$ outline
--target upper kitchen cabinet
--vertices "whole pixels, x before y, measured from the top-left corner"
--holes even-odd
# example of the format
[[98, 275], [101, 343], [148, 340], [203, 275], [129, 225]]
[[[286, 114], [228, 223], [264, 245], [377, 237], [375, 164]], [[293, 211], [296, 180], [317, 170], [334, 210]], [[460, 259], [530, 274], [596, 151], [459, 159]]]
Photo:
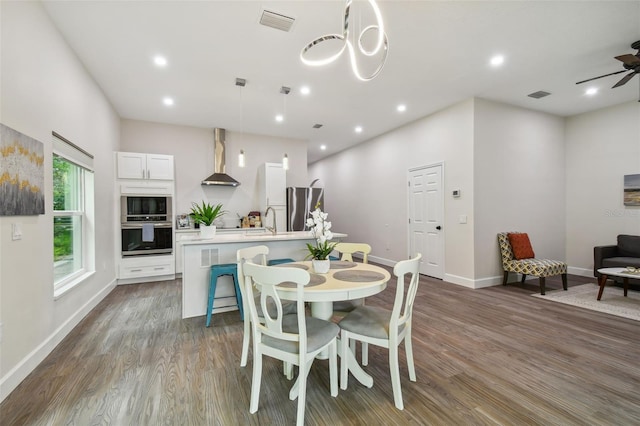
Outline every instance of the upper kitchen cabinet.
[[286, 205], [286, 172], [283, 168], [281, 163], [264, 163], [261, 167], [260, 171], [261, 185], [261, 202], [264, 207], [269, 206], [282, 206]]
[[117, 176], [119, 179], [174, 180], [174, 159], [172, 155], [153, 154], [124, 152], [117, 152]]

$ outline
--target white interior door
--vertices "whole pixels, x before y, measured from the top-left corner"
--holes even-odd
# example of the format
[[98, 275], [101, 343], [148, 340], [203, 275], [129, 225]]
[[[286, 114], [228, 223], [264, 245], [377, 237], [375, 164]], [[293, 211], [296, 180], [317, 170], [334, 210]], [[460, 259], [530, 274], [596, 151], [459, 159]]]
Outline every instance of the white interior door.
[[409, 170], [408, 202], [409, 200], [409, 246], [410, 256], [414, 257], [416, 253], [422, 253], [422, 259], [420, 267], [420, 273], [442, 279], [444, 275], [444, 255], [443, 214], [443, 199], [442, 164], [430, 166]]

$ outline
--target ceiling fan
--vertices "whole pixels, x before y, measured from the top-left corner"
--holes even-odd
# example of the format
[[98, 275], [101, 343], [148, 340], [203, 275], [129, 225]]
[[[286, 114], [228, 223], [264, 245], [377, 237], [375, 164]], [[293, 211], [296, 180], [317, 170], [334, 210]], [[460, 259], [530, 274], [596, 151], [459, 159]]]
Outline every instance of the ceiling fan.
[[601, 78], [629, 71], [632, 71], [625, 76], [611, 88], [615, 88], [625, 84], [635, 75], [640, 73], [640, 40], [631, 44], [632, 48], [639, 51], [634, 55], [630, 54], [619, 55], [614, 58], [622, 62], [625, 69], [620, 71], [615, 72], [577, 82], [576, 84], [580, 84]]

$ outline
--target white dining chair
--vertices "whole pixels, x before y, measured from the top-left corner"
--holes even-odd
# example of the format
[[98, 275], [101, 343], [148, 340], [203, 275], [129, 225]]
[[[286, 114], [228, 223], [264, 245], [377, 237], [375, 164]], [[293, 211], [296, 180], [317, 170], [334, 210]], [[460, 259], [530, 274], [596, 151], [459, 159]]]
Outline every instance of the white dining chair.
[[[364, 243], [358, 243], [340, 242], [335, 245], [335, 250], [341, 254], [340, 260], [343, 261], [353, 262], [353, 254], [362, 254], [362, 263], [368, 264], [368, 256], [371, 252], [371, 245]], [[342, 318], [348, 313], [352, 311], [357, 307], [365, 304], [365, 298], [359, 298], [357, 299], [342, 301], [337, 301], [333, 303], [333, 316]], [[368, 348], [366, 342], [362, 342], [362, 364], [366, 366], [368, 363]], [[350, 345], [355, 356], [356, 348], [355, 341]]]
[[[416, 376], [413, 358], [411, 334], [413, 307], [419, 281], [419, 267], [421, 254], [417, 254], [415, 258], [398, 262], [394, 268], [394, 274], [397, 278], [396, 295], [392, 311], [376, 306], [364, 306], [358, 307], [344, 317], [339, 323], [341, 330], [341, 354], [344, 360], [349, 347], [349, 341], [356, 340], [387, 348], [389, 352], [389, 365], [395, 405], [400, 410], [404, 409], [400, 381], [398, 357], [398, 347], [404, 339], [410, 381], [416, 381]], [[341, 363], [341, 388], [346, 390], [348, 383], [348, 372], [346, 363]], [[408, 273], [411, 277], [405, 292], [405, 278]]]
[[[294, 365], [298, 365], [297, 392], [290, 392], [290, 399], [298, 397], [297, 418], [297, 425], [302, 426], [304, 422], [307, 375], [316, 356], [322, 351], [329, 349], [330, 390], [333, 397], [338, 395], [337, 345], [337, 336], [340, 330], [335, 323], [313, 317], [306, 317], [303, 298], [304, 286], [310, 281], [310, 274], [305, 270], [293, 268], [261, 266], [247, 261], [243, 269], [245, 289], [248, 297], [253, 335], [253, 372], [250, 405], [250, 413], [255, 413], [258, 408], [262, 374], [262, 356], [266, 355]], [[296, 285], [297, 314], [284, 315], [282, 304], [275, 286], [286, 282]], [[257, 300], [264, 313], [264, 325], [258, 319]], [[271, 302], [275, 303], [276, 311], [274, 316], [266, 306]], [[259, 299], [254, 298], [254, 287], [260, 291]]]
[[[251, 331], [250, 323], [252, 318], [247, 315], [249, 308], [247, 297], [245, 297], [243, 266], [245, 262], [250, 261], [263, 265], [267, 265], [267, 256], [269, 253], [269, 248], [264, 245], [260, 245], [237, 250], [237, 272], [239, 285], [242, 297], [243, 309], [245, 313], [244, 321], [243, 340], [241, 359], [241, 367], [246, 366], [248, 358], [248, 353]], [[296, 303], [289, 301], [283, 301], [282, 305], [284, 314], [296, 314]], [[258, 307], [258, 320], [264, 324], [264, 314], [259, 304]], [[284, 371], [286, 376], [291, 379], [291, 367], [285, 364]], [[268, 307], [273, 316], [275, 312], [275, 306], [271, 303]]]

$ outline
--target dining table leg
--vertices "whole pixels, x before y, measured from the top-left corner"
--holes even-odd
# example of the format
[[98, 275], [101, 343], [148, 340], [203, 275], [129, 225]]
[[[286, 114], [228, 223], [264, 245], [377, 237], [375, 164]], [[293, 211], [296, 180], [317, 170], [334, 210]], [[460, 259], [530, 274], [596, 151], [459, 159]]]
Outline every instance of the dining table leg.
[[[347, 351], [346, 360], [342, 358], [341, 362], [347, 362], [348, 369], [359, 382], [365, 386], [371, 388], [373, 385], [373, 378], [365, 372], [357, 361], [355, 354], [351, 351]], [[311, 316], [329, 321], [330, 321], [333, 314], [333, 302], [311, 302]], [[323, 351], [315, 358], [320, 359], [328, 359], [328, 351]], [[340, 350], [338, 355], [342, 355]]]

